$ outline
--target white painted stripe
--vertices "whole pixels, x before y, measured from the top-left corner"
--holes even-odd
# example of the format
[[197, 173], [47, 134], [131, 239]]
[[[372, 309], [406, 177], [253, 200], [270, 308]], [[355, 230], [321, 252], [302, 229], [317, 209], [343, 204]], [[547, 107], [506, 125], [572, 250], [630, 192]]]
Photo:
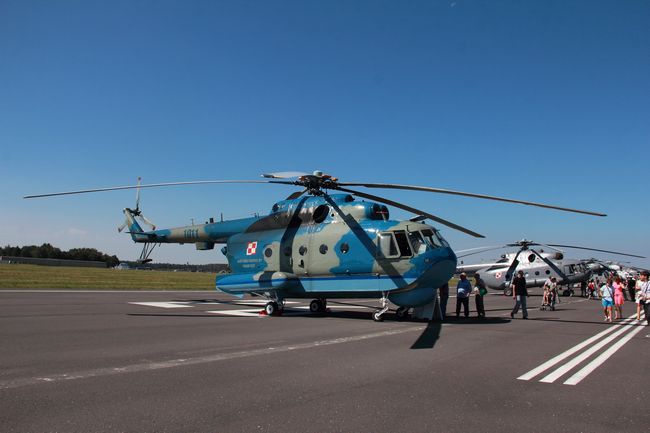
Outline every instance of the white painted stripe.
[[255, 309], [250, 309], [228, 310], [218, 310], [206, 311], [205, 313], [224, 315], [228, 316], [247, 317], [258, 317], [261, 309], [257, 308]]
[[[230, 302], [229, 301], [230, 304], [243, 305], [249, 305], [254, 306], [261, 305], [265, 305], [270, 301], [266, 300], [238, 300]], [[292, 301], [285, 301], [285, 305], [293, 304], [297, 304], [300, 302]]]
[[603, 363], [638, 333], [645, 328], [642, 326], [637, 326], [634, 330], [623, 337], [612, 346], [564, 382], [567, 385], [576, 385]]
[[[540, 382], [548, 383], [552, 383], [560, 377], [565, 374], [577, 365], [582, 362], [593, 354], [625, 332], [629, 332], [635, 328], [621, 324], [617, 326], [619, 329], [611, 335], [594, 345], [584, 352], [567, 363], [558, 368], [553, 372], [541, 379]], [[629, 319], [625, 321], [631, 320]]]
[[188, 308], [193, 306], [187, 302], [129, 302], [129, 304], [146, 306], [162, 308]]
[[417, 326], [415, 327], [405, 327], [367, 334], [316, 341], [306, 343], [264, 348], [226, 353], [220, 353], [198, 357], [134, 364], [57, 374], [46, 376], [9, 379], [0, 381], [0, 389], [10, 389], [33, 385], [48, 384], [71, 380], [84, 379], [128, 373], [144, 372], [170, 368], [195, 365], [250, 357], [267, 355], [298, 350], [303, 350], [320, 347], [361, 341], [413, 332], [422, 332], [427, 326]]
[[[616, 327], [612, 326], [577, 345], [551, 359], [532, 370], [517, 378], [520, 380], [529, 380], [545, 371], [570, 356], [609, 333], [614, 331]], [[624, 323], [636, 316], [634, 315], [622, 322]]]

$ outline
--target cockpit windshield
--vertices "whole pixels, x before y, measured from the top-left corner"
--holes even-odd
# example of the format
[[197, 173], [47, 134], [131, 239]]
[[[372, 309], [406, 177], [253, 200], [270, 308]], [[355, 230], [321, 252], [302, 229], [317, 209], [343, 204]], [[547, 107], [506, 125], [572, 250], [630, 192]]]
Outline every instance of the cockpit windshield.
[[408, 257], [424, 253], [428, 249], [434, 249], [444, 247], [448, 247], [448, 243], [435, 231], [430, 229], [426, 229], [421, 231], [408, 231], [398, 230], [380, 233], [378, 237], [378, 253], [387, 258]]
[[426, 229], [421, 232], [427, 244], [432, 248], [449, 247], [448, 243], [442, 237], [438, 232], [430, 229]]

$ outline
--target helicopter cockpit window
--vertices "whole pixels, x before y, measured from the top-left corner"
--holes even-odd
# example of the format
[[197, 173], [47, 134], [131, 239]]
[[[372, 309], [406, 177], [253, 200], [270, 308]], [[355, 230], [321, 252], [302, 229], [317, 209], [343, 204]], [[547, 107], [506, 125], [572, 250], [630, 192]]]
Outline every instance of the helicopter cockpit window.
[[395, 231], [395, 237], [402, 257], [403, 256], [412, 256], [412, 251], [410, 246], [405, 231]]
[[399, 255], [394, 237], [392, 233], [384, 232], [386, 233], [380, 233], [378, 237], [379, 245], [379, 249], [383, 257], [395, 257]]
[[449, 248], [450, 246], [446, 240], [442, 237], [438, 231], [435, 231], [434, 234], [443, 247], [445, 247]]
[[426, 245], [421, 233], [419, 232], [409, 232], [408, 234], [411, 245], [413, 250], [416, 254], [420, 254], [426, 251]]
[[421, 231], [424, 238], [426, 243], [432, 248], [437, 248], [442, 247], [442, 245], [438, 239], [434, 234], [433, 230], [427, 229]]

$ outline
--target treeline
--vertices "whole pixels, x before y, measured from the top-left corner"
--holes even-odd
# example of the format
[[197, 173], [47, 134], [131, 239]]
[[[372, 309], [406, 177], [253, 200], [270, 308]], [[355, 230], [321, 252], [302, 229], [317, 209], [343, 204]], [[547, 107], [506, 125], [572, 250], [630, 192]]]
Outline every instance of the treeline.
[[104, 262], [110, 267], [114, 267], [120, 262], [117, 256], [114, 255], [110, 256], [99, 251], [93, 248], [76, 248], [65, 251], [55, 247], [48, 243], [45, 243], [40, 246], [32, 245], [21, 247], [6, 246], [0, 249], [0, 255], [7, 256], [54, 259], [95, 261]]

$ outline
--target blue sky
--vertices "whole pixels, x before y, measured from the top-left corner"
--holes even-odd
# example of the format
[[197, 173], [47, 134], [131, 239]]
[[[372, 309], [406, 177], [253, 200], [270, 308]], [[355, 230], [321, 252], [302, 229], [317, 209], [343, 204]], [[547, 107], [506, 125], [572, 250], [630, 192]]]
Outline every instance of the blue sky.
[[[88, 245], [129, 260], [138, 257], [140, 247], [115, 230], [122, 221], [121, 209], [134, 204], [134, 192], [126, 191], [25, 201], [20, 198], [26, 194], [130, 184], [140, 175], [147, 182], [217, 179], [257, 179], [261, 172], [320, 169], [347, 181], [394, 182], [462, 190], [606, 212], [606, 219], [507, 204], [414, 192], [386, 191], [385, 196], [402, 201], [487, 235], [482, 241], [444, 228], [443, 233], [455, 249], [511, 242], [522, 238], [649, 254], [648, 162], [650, 155], [650, 4], [646, 1], [203, 1], [110, 1], [1, 1], [0, 8], [0, 245], [49, 242], [64, 249]], [[142, 206], [147, 216], [161, 227], [178, 226], [224, 214], [226, 219], [268, 212], [273, 202], [293, 191], [285, 186], [219, 185], [143, 191]], [[191, 245], [162, 247], [154, 256], [159, 261], [206, 263], [225, 260], [219, 252], [196, 252]], [[393, 209], [394, 217], [407, 218], [409, 214]], [[650, 259], [632, 261], [650, 268]]]

